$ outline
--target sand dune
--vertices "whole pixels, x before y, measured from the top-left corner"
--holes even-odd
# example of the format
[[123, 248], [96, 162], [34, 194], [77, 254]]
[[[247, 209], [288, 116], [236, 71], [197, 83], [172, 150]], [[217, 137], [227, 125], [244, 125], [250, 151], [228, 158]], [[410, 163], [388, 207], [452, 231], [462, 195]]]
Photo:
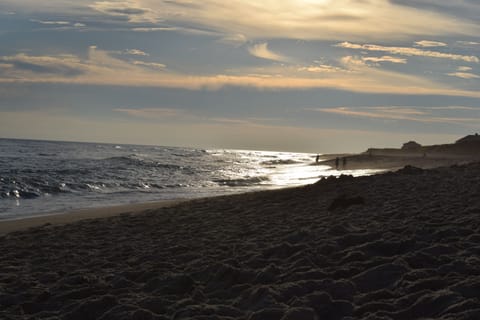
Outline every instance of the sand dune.
[[183, 202], [178, 205], [99, 219], [85, 220], [62, 226], [49, 225], [11, 233], [0, 238], [0, 319], [323, 319], [480, 319], [480, 163], [470, 165], [428, 170], [407, 168], [394, 173], [358, 178], [345, 177], [325, 179], [312, 186]]

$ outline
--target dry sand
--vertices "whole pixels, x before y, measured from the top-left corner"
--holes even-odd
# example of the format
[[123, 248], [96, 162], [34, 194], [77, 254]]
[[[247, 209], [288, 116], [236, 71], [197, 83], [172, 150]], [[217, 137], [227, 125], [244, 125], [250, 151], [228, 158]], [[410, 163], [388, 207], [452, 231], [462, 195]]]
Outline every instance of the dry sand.
[[174, 206], [147, 210], [140, 213], [85, 220], [65, 225], [50, 225], [10, 233], [0, 238], [0, 319], [333, 319], [480, 319], [480, 163], [429, 170], [407, 168], [398, 172], [359, 178], [346, 177], [325, 179], [314, 185], [299, 188], [269, 191], [182, 202]]

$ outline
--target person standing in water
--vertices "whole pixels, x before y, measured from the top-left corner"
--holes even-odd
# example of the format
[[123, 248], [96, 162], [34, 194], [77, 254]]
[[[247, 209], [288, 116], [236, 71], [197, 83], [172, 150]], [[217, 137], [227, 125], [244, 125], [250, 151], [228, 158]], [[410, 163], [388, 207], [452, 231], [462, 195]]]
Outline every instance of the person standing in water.
[[319, 161], [320, 155], [318, 154], [317, 153], [316, 160], [315, 160], [317, 164]]
[[335, 162], [336, 169], [338, 170], [339, 164], [339, 157], [336, 157]]

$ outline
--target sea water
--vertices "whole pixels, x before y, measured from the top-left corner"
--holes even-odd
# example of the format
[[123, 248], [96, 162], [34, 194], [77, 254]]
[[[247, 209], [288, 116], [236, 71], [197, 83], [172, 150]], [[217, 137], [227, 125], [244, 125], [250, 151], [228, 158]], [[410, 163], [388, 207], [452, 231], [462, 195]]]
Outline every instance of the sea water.
[[76, 209], [176, 199], [186, 199], [292, 186], [314, 183], [322, 177], [342, 174], [365, 175], [372, 174], [375, 170], [338, 171], [324, 165], [314, 165], [316, 154], [263, 151], [182, 148], [174, 147], [45, 141], [33, 140], [0, 139], [0, 219], [19, 218], [55, 212], [63, 212]]

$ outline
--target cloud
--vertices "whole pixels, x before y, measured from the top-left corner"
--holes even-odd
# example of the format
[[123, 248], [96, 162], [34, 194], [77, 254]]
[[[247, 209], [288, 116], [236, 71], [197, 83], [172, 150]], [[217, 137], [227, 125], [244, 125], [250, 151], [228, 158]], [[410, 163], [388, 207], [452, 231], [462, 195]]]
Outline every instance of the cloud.
[[[480, 26], [474, 21], [450, 16], [448, 11], [444, 14], [424, 8], [413, 8], [383, 0], [356, 1], [352, 0], [288, 0], [278, 1], [232, 0], [220, 2], [216, 0], [190, 1], [186, 0], [169, 1], [147, 0], [137, 0], [138, 6], [152, 10], [157, 21], [162, 21], [175, 26], [192, 26], [225, 34], [241, 34], [250, 40], [281, 38], [282, 39], [329, 40], [389, 39], [404, 39], [410, 37], [427, 37], [457, 35], [477, 36], [480, 32]], [[408, 17], [408, 19], [399, 19], [399, 17]]]
[[123, 53], [130, 55], [145, 56], [149, 56], [149, 54], [141, 50], [137, 49], [127, 49], [123, 51], [125, 52]]
[[472, 68], [467, 66], [458, 66], [456, 72], [448, 73], [447, 75], [464, 79], [479, 79], [480, 77], [479, 75], [474, 74], [470, 72], [467, 72], [472, 70]]
[[461, 106], [442, 106], [438, 107], [429, 107], [429, 109], [434, 110], [454, 110], [479, 111], [479, 107]]
[[175, 27], [136, 27], [131, 29], [132, 31], [141, 32], [150, 32], [167, 31], [175, 31], [179, 29]]
[[320, 64], [308, 66], [306, 67], [302, 67], [297, 70], [301, 71], [305, 71], [313, 73], [333, 73], [344, 72], [348, 72], [348, 70], [338, 67], [330, 65], [320, 63]]
[[133, 64], [136, 65], [148, 67], [151, 67], [161, 69], [166, 68], [166, 65], [164, 64], [152, 62], [147, 62], [141, 61], [135, 60], [137, 61], [133, 61]]
[[466, 79], [480, 79], [480, 76], [472, 73], [464, 72], [454, 72], [452, 73], [448, 73], [447, 75], [456, 77]]
[[99, 1], [95, 2], [88, 7], [103, 14], [115, 17], [125, 18], [130, 22], [135, 23], [148, 22], [155, 23], [159, 20], [155, 16], [154, 12], [150, 8], [142, 7], [140, 4], [141, 1]]
[[468, 41], [457, 41], [458, 44], [469, 46], [475, 46], [480, 45], [480, 42]]
[[31, 22], [39, 23], [39, 24], [47, 26], [52, 26], [52, 28], [50, 29], [57, 30], [71, 30], [77, 28], [82, 28], [86, 27], [86, 24], [78, 22], [74, 22], [59, 20], [60, 21], [52, 20], [44, 20], [30, 19]]
[[467, 66], [460, 66], [456, 69], [459, 71], [468, 71], [472, 70], [472, 68]]
[[394, 54], [409, 56], [416, 56], [425, 57], [446, 59], [457, 60], [468, 62], [472, 62], [479, 63], [480, 59], [475, 56], [471, 56], [455, 54], [438, 52], [434, 51], [422, 50], [417, 48], [405, 47], [383, 46], [371, 44], [358, 44], [347, 42], [343, 42], [335, 45], [337, 47], [345, 48], [350, 49], [372, 51], [384, 52], [388, 52]]
[[276, 53], [270, 50], [267, 43], [260, 43], [262, 44], [257, 44], [252, 46], [248, 48], [249, 53], [254, 56], [259, 58], [276, 61], [283, 62], [287, 62], [291, 59], [282, 55]]
[[137, 109], [133, 108], [117, 108], [112, 111], [123, 113], [135, 117], [149, 119], [153, 119], [151, 118], [158, 119], [176, 117], [185, 113], [181, 110], [168, 108], [141, 108]]
[[421, 40], [423, 41], [419, 41], [415, 42], [415, 46], [422, 47], [443, 47], [447, 46], [447, 44], [443, 42], [433, 41], [425, 40]]
[[479, 121], [480, 117], [470, 115], [467, 117], [458, 117], [458, 115], [449, 116], [435, 115], [431, 113], [437, 110], [455, 110], [458, 114], [458, 110], [479, 110], [466, 107], [441, 107], [437, 108], [433, 107], [430, 108], [426, 107], [420, 109], [390, 106], [379, 106], [377, 107], [342, 107], [324, 108], [312, 109], [316, 111], [354, 117], [358, 117], [383, 120], [408, 121], [426, 123], [443, 123], [447, 124], [451, 123], [462, 124], [475, 123]]
[[31, 19], [30, 21], [45, 25], [69, 25], [72, 24], [68, 21], [47, 21]]
[[166, 68], [163, 63], [138, 61], [127, 61], [114, 57], [111, 52], [102, 50], [93, 45], [89, 47], [87, 58], [70, 55], [38, 56], [23, 54], [0, 57], [0, 63], [14, 66], [0, 69], [0, 83], [60, 83], [141, 87], [183, 88], [193, 90], [207, 89], [212, 91], [226, 86], [249, 87], [262, 90], [323, 88], [356, 92], [403, 94], [414, 95], [441, 95], [475, 97], [480, 97], [478, 90], [462, 90], [417, 76], [371, 67], [359, 57], [352, 56], [342, 57], [340, 66], [318, 66], [329, 72], [309, 72], [307, 66], [273, 64], [268, 68], [261, 68], [249, 70], [241, 69], [237, 75], [233, 72], [212, 74], [200, 74], [184, 73]]
[[236, 47], [238, 47], [246, 43], [247, 41], [247, 39], [245, 35], [236, 33], [238, 34], [230, 34], [223, 37], [218, 41], [220, 42], [232, 45]]
[[363, 61], [376, 63], [383, 62], [387, 62], [401, 64], [406, 64], [407, 62], [408, 61], [404, 58], [400, 58], [389, 56], [384, 56], [380, 57], [362, 57], [362, 59]]
[[0, 57], [0, 63], [11, 66], [12, 70], [8, 72], [7, 77], [10, 76], [14, 78], [21, 77], [25, 72], [45, 75], [46, 74], [61, 75], [69, 77], [81, 75], [87, 72], [88, 66], [77, 57], [72, 55], [62, 55], [57, 57], [45, 56], [30, 56], [24, 53], [20, 53], [13, 56], [6, 56]]

